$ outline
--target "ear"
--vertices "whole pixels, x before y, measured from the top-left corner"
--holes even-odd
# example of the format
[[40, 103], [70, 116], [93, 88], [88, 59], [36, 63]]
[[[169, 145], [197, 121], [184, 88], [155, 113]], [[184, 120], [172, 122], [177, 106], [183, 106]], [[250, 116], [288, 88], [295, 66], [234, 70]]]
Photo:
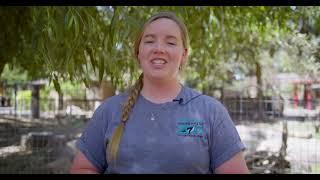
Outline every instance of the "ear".
[[188, 55], [188, 50], [186, 47], [183, 52], [182, 58], [181, 65], [184, 65], [185, 64], [189, 54]]

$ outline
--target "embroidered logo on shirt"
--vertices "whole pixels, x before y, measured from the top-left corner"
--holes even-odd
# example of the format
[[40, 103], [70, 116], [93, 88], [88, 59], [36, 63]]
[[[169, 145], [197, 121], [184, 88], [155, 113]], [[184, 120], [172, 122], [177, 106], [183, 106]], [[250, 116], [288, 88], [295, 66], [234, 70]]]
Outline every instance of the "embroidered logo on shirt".
[[203, 137], [204, 133], [203, 126], [203, 122], [199, 120], [191, 119], [189, 120], [178, 120], [177, 125], [177, 127], [176, 134], [180, 136], [190, 136]]

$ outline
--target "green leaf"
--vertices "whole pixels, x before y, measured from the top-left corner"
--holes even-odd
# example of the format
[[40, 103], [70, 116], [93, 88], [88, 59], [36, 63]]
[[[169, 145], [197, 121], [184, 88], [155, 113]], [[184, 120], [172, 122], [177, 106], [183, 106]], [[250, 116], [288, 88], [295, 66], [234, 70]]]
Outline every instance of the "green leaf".
[[111, 55], [112, 53], [112, 49], [114, 45], [114, 39], [116, 38], [114, 38], [116, 34], [115, 35], [115, 31], [116, 25], [115, 27], [118, 17], [118, 7], [112, 7], [114, 8], [114, 12], [112, 17], [110, 26], [109, 27], [109, 36], [108, 47], [108, 51]]
[[100, 59], [99, 64], [99, 82], [101, 82], [103, 78], [105, 68], [104, 65], [104, 60], [102, 59]]
[[86, 49], [90, 57], [89, 60], [90, 58], [90, 62], [93, 68], [94, 74], [96, 71], [95, 70], [97, 66], [95, 57], [93, 53], [93, 50], [90, 48], [88, 48]]
[[73, 19], [75, 19], [73, 14], [71, 14], [71, 16], [68, 22], [67, 30], [68, 29], [70, 29], [72, 25], [72, 23], [73, 25], [75, 20]]
[[75, 38], [77, 39], [79, 35], [79, 27], [78, 18], [74, 18], [74, 22], [75, 26], [74, 24], [75, 28]]
[[[174, 7], [106, 7], [101, 10], [94, 7], [70, 7], [64, 8], [52, 6], [54, 7], [0, 7], [0, 59], [13, 67], [20, 67], [26, 71], [31, 78], [41, 77], [45, 78], [50, 77], [53, 72], [58, 72], [60, 78], [66, 78], [83, 82], [84, 73], [88, 71], [89, 76], [96, 80], [105, 77], [111, 78], [117, 87], [121, 88], [126, 83], [122, 77], [124, 73], [138, 74], [139, 68], [131, 68], [132, 64], [122, 60], [133, 59], [133, 44], [135, 35], [143, 21], [159, 10], [171, 10], [184, 18], [190, 37], [190, 55], [187, 62], [189, 63], [187, 77], [194, 73], [201, 74], [201, 78], [197, 75], [193, 80], [199, 82], [204, 88], [207, 84], [200, 82], [204, 77], [212, 82], [219, 83], [223, 79], [228, 80], [228, 75], [218, 75], [227, 73], [232, 66], [227, 66], [236, 61], [234, 55], [238, 50], [239, 56], [237, 62], [243, 69], [244, 74], [248, 72], [253, 68], [251, 64], [257, 62], [265, 62], [258, 56], [269, 49], [270, 44], [278, 44], [275, 54], [277, 58], [277, 50], [286, 47], [286, 37], [290, 35], [295, 36], [292, 31], [300, 31], [299, 26], [300, 19], [304, 19], [309, 31], [306, 39], [308, 46], [302, 44], [300, 57], [296, 55], [298, 43], [290, 44], [291, 49], [283, 51], [288, 52], [286, 63], [278, 62], [279, 70], [287, 69], [291, 71], [297, 71], [298, 67], [312, 71], [311, 66], [319, 66], [308, 60], [315, 57], [309, 53], [309, 46], [313, 35], [318, 36], [320, 27], [319, 7], [297, 7], [294, 11], [287, 7]], [[256, 53], [254, 54], [246, 50], [242, 51], [243, 47], [250, 49]], [[82, 56], [86, 50], [90, 60]], [[118, 44], [122, 44], [121, 50], [113, 47]], [[292, 29], [288, 25], [288, 20], [293, 22]], [[301, 62], [308, 63], [304, 66]], [[92, 51], [87, 50], [88, 46]], [[315, 58], [319, 61], [319, 57]]]

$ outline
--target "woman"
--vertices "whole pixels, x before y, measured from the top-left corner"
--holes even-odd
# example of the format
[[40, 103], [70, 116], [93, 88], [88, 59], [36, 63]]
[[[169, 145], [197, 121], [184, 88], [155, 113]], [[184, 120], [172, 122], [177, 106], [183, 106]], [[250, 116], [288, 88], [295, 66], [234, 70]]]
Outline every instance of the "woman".
[[184, 23], [172, 13], [162, 12], [151, 17], [145, 24], [135, 44], [135, 54], [143, 72], [129, 93], [123, 93], [109, 98], [100, 105], [95, 112], [91, 120], [77, 143], [79, 150], [76, 155], [70, 173], [199, 173], [249, 173], [244, 158], [243, 152], [245, 148], [241, 141], [236, 129], [225, 108], [214, 98], [201, 94], [179, 83], [178, 76], [179, 71], [186, 61], [188, 54], [188, 34]]

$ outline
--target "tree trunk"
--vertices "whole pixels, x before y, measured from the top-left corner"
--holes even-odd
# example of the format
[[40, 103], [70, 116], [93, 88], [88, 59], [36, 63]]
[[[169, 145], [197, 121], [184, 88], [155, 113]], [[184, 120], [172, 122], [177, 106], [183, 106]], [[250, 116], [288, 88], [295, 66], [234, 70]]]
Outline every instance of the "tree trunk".
[[[3, 71], [6, 63], [4, 62], [2, 63], [0, 63], [0, 78], [1, 76]], [[1, 61], [3, 60], [2, 58]]]
[[59, 94], [59, 91], [57, 91], [58, 95], [58, 109], [57, 113], [58, 112], [55, 116], [55, 117], [57, 121], [60, 126], [64, 126], [65, 125], [63, 121], [63, 113], [64, 115], [63, 110], [63, 94], [61, 91]]
[[257, 92], [258, 108], [258, 115], [263, 121], [264, 119], [264, 114], [263, 99], [262, 82], [262, 71], [261, 64], [258, 62], [255, 63], [256, 67], [256, 71], [257, 85]]
[[259, 93], [257, 94], [259, 99], [261, 98], [261, 99], [263, 98], [262, 83], [262, 71], [261, 64], [258, 62], [254, 63], [256, 64], [256, 70], [257, 86], [259, 87], [257, 91]]
[[109, 81], [102, 81], [100, 85], [100, 94], [102, 95], [100, 95], [102, 99], [103, 100], [111, 96], [115, 95], [115, 88], [111, 82]]
[[58, 111], [61, 112], [59, 111], [63, 110], [63, 93], [61, 92], [60, 94], [58, 91]]
[[287, 154], [287, 142], [288, 134], [287, 121], [285, 120], [283, 120], [283, 124], [282, 139], [282, 143], [279, 154], [279, 161], [280, 171], [283, 171], [286, 166], [286, 162], [285, 158]]
[[5, 104], [5, 100], [4, 97], [5, 99], [4, 87], [4, 83], [0, 81], [0, 107], [1, 107], [5, 106], [6, 102]]
[[32, 85], [32, 93], [31, 106], [32, 118], [36, 119], [39, 118], [40, 112], [39, 110], [41, 109], [39, 107], [40, 101], [39, 93], [40, 87], [39, 85]]
[[14, 84], [14, 116], [17, 116], [17, 91], [18, 87], [17, 84]]
[[224, 87], [222, 87], [221, 86], [220, 91], [221, 97], [220, 95], [221, 102], [224, 102]]

